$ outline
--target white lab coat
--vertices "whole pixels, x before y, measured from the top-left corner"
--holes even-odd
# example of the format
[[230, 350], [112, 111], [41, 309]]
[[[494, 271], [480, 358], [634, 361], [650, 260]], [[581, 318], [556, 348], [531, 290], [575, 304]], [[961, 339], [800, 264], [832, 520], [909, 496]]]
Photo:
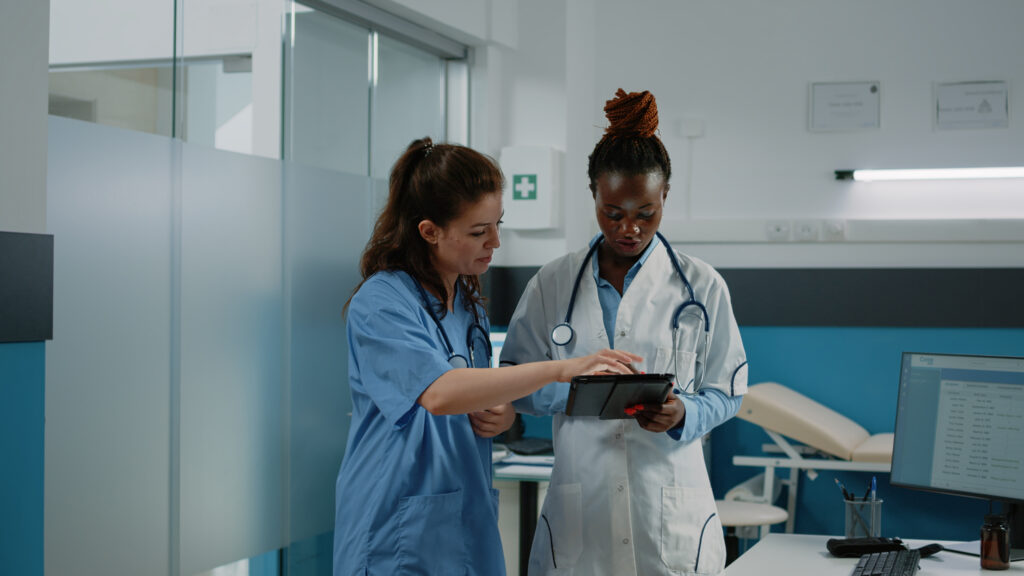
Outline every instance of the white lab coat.
[[[529, 575], [560, 574], [599, 575], [716, 574], [724, 567], [724, 540], [699, 441], [682, 443], [663, 433], [646, 432], [633, 419], [601, 420], [595, 417], [569, 417], [563, 414], [568, 384], [553, 384], [515, 403], [520, 411], [537, 414], [554, 413], [553, 434], [556, 462], [532, 546]], [[547, 264], [531, 280], [512, 318], [501, 356], [502, 364], [577, 357], [608, 347], [596, 286], [589, 262], [581, 281], [571, 322], [576, 336], [566, 347], [553, 345], [550, 335], [553, 327], [564, 320], [574, 280], [586, 254], [586, 249]], [[663, 246], [657, 246], [634, 278], [621, 301], [616, 320], [615, 347], [645, 357], [638, 369], [648, 372], [672, 372], [670, 315], [689, 297]], [[699, 300], [704, 303], [710, 316], [710, 345], [704, 385], [734, 396], [746, 393], [746, 358], [724, 280], [711, 266], [697, 259], [679, 255], [680, 263]], [[683, 322], [685, 337], [680, 338], [678, 370], [689, 378], [693, 375], [695, 337], [703, 338], [703, 329], [696, 315]]]

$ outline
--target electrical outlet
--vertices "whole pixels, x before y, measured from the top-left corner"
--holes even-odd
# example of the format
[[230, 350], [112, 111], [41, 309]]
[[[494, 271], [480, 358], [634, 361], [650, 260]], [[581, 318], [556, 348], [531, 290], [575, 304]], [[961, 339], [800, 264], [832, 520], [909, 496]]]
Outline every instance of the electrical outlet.
[[794, 240], [801, 242], [813, 242], [817, 240], [819, 235], [819, 223], [814, 220], [799, 220], [794, 222], [793, 227], [793, 232]]
[[766, 238], [771, 241], [782, 242], [788, 241], [790, 239], [791, 231], [791, 223], [787, 220], [771, 220], [766, 222]]
[[825, 220], [822, 227], [823, 235], [823, 240], [828, 241], [842, 241], [846, 240], [846, 224], [845, 220], [840, 220], [832, 219], [830, 220]]

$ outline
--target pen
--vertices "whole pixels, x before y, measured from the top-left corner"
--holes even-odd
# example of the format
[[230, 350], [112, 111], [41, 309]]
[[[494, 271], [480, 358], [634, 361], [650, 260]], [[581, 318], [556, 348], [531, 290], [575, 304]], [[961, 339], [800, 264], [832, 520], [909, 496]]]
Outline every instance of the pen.
[[854, 500], [851, 496], [847, 491], [845, 487], [838, 479], [839, 478], [834, 478], [835, 483], [839, 487], [844, 498], [844, 500]]
[[876, 478], [874, 475], [871, 480], [870, 491], [871, 501], [874, 502], [876, 501], [876, 489], [877, 487], [876, 482]]

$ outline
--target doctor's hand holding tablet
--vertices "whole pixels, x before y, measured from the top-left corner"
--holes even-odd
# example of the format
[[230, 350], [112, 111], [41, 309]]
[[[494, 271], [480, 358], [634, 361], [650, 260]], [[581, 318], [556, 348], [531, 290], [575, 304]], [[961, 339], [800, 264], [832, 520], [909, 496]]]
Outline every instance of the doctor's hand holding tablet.
[[635, 417], [640, 427], [651, 432], [665, 432], [681, 424], [686, 414], [685, 406], [677, 396], [670, 392], [663, 404], [639, 404], [631, 415]]
[[499, 244], [503, 177], [493, 160], [464, 146], [437, 144], [426, 138], [412, 142], [391, 170], [387, 203], [379, 216], [359, 264], [363, 279], [345, 307], [352, 411], [346, 452], [337, 477], [334, 552], [334, 575], [412, 573], [485, 575], [504, 574], [504, 560], [497, 526], [498, 492], [492, 488], [491, 437], [509, 428], [515, 415], [510, 402], [556, 381], [566, 381], [579, 374], [599, 372], [626, 373], [639, 356], [607, 346], [554, 361], [528, 362], [506, 368], [492, 368], [488, 318], [481, 304], [479, 275], [486, 271]]
[[[665, 432], [681, 425], [685, 417], [685, 406], [677, 396], [669, 389], [662, 399], [650, 399], [629, 406], [624, 409], [625, 415], [636, 419], [640, 427], [651, 432]], [[637, 371], [631, 364], [630, 369], [633, 374], [642, 375], [645, 373]], [[670, 374], [665, 376], [672, 380], [674, 376]]]

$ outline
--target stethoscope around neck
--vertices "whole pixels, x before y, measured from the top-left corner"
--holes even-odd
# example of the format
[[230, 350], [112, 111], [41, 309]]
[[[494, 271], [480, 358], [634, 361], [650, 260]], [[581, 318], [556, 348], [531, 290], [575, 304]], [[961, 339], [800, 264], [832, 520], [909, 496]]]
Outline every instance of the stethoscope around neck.
[[[677, 356], [677, 339], [681, 324], [680, 319], [687, 308], [697, 308], [702, 322], [704, 337], [704, 352], [702, 366], [706, 365], [710, 330], [709, 316], [705, 305], [696, 299], [692, 286], [684, 273], [676, 255], [668, 242], [660, 232], [656, 232], [656, 236], [664, 246], [673, 267], [687, 290], [688, 298], [676, 308], [671, 317], [671, 326], [673, 338], [672, 347], [672, 359], [671, 364], [676, 368]], [[591, 246], [583, 260], [576, 276], [564, 320], [553, 328], [551, 334], [551, 341], [558, 346], [566, 346], [575, 338], [575, 332], [571, 325], [571, 319], [582, 278], [590, 262], [599, 246], [604, 240], [603, 235]], [[693, 383], [692, 393], [696, 393], [703, 383], [703, 370], [699, 378], [695, 375], [694, 380], [687, 384], [683, 391], [689, 391]], [[674, 373], [679, 374], [677, 368]]]
[[[414, 279], [417, 288], [421, 296], [425, 308], [437, 327], [449, 356], [448, 361], [453, 368], [464, 368], [471, 367], [471, 359], [473, 360], [472, 367], [490, 367], [492, 352], [489, 332], [479, 323], [479, 317], [475, 303], [472, 307], [474, 321], [467, 330], [467, 348], [469, 352], [469, 359], [460, 354], [456, 353], [446, 332], [434, 310], [429, 298], [419, 281]], [[483, 343], [478, 349], [485, 356], [477, 358], [477, 348], [478, 340]]]

